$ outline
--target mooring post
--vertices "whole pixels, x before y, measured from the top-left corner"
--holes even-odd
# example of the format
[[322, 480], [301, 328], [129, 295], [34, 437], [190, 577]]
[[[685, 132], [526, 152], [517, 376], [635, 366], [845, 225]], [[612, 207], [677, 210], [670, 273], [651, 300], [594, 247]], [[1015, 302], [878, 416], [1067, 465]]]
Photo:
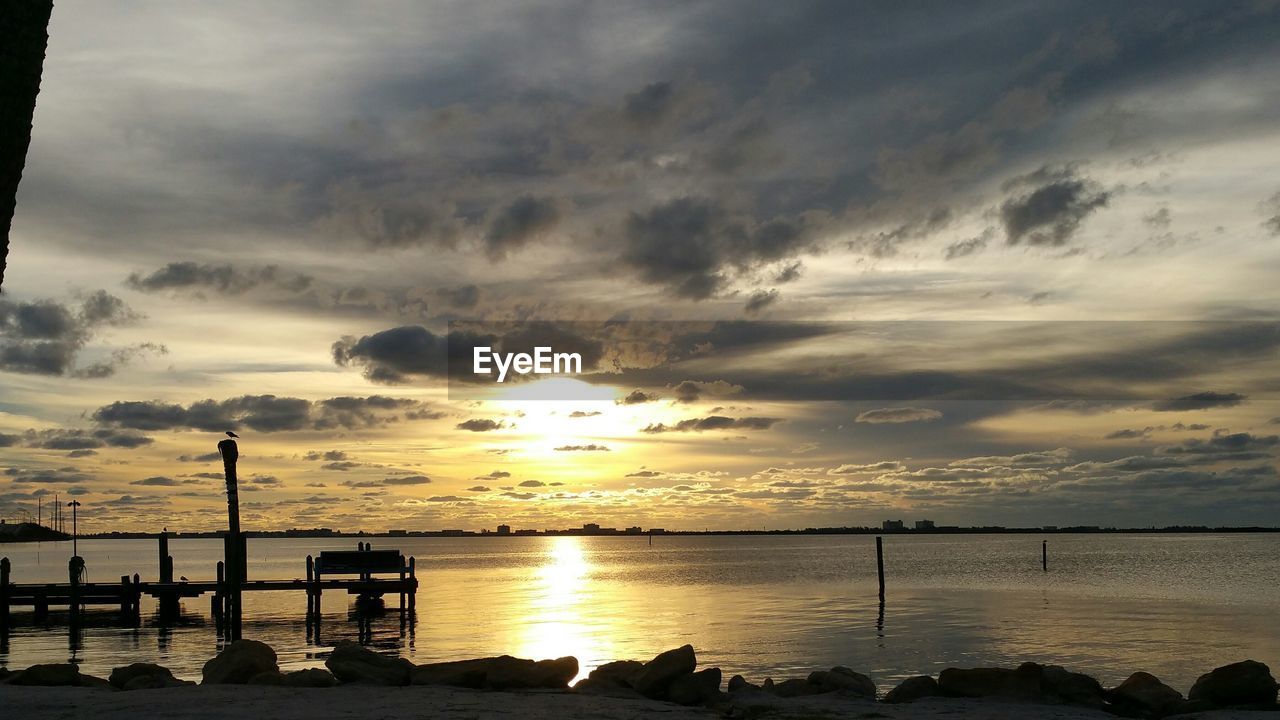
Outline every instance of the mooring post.
[[158, 535], [158, 573], [160, 582], [165, 583], [172, 582], [172, 567], [166, 567], [166, 561], [169, 557], [168, 546], [167, 530], [162, 530]]
[[10, 613], [10, 606], [9, 601], [10, 591], [9, 587], [10, 583], [11, 564], [8, 557], [0, 558], [0, 634], [7, 634], [9, 627]]
[[228, 617], [227, 637], [233, 641], [241, 638], [241, 584], [245, 574], [243, 564], [242, 547], [238, 507], [238, 488], [237, 475], [238, 447], [235, 440], [228, 438], [219, 442], [217, 448], [223, 460], [227, 492], [228, 516], [228, 533], [224, 547], [226, 570]]
[[885, 597], [885, 581], [883, 551], [883, 541], [881, 536], [876, 536], [876, 548], [877, 564], [879, 587], [879, 596], [882, 603]]
[[416, 560], [412, 555], [409, 559], [410, 590], [408, 599], [410, 614], [416, 612], [416, 595], [418, 584], [416, 577]]
[[306, 585], [305, 589], [307, 600], [306, 620], [310, 621], [314, 613], [314, 559], [312, 555], [306, 556]]
[[80, 619], [80, 607], [81, 589], [80, 584], [84, 574], [84, 562], [82, 558], [75, 556], [69, 560], [69, 616], [70, 623], [73, 627], [78, 626]]
[[1042, 542], [1042, 570], [1047, 573], [1047, 539]]
[[213, 615], [217, 634], [222, 635], [225, 622], [225, 593], [226, 589], [225, 582], [225, 564], [222, 560], [216, 563], [216, 573], [215, 590], [211, 602], [211, 611]]
[[128, 575], [122, 575], [120, 579], [120, 616], [123, 621], [129, 618], [131, 605], [130, 596], [131, 587]]
[[134, 573], [132, 580], [132, 599], [133, 621], [136, 626], [141, 623], [141, 585], [140, 574]]

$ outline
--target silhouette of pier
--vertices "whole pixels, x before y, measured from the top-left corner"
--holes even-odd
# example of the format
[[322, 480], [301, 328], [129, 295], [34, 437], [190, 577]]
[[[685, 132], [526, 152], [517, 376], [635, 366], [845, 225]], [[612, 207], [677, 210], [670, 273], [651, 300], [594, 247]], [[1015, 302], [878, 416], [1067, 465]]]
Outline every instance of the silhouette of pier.
[[299, 591], [307, 593], [306, 619], [309, 630], [313, 624], [318, 629], [323, 592], [341, 592], [356, 596], [357, 612], [385, 612], [384, 595], [399, 595], [399, 611], [403, 619], [411, 620], [416, 610], [416, 560], [395, 549], [375, 550], [367, 543], [359, 543], [356, 551], [323, 551], [318, 557], [306, 556], [306, 578], [254, 580], [242, 577], [235, 585], [226, 575], [224, 562], [217, 562], [215, 580], [173, 580], [173, 558], [168, 554], [168, 533], [157, 535], [159, 551], [159, 581], [143, 581], [138, 574], [121, 576], [118, 582], [85, 582], [85, 561], [76, 555], [68, 560], [68, 582], [42, 583], [15, 583], [9, 558], [0, 558], [0, 633], [7, 634], [13, 626], [11, 612], [14, 607], [32, 607], [35, 622], [47, 622], [51, 608], [65, 608], [72, 628], [81, 625], [83, 614], [92, 606], [118, 608], [121, 624], [134, 627], [141, 623], [142, 596], [154, 598], [161, 621], [178, 618], [182, 600], [209, 595], [211, 613], [219, 635], [235, 640], [239, 635], [239, 617], [232, 618], [233, 599], [238, 593], [265, 591]]

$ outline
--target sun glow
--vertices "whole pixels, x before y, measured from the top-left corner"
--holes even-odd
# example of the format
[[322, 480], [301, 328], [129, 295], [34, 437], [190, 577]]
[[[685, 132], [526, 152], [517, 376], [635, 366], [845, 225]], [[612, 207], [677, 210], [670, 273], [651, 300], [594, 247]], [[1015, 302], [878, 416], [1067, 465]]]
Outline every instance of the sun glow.
[[530, 596], [518, 656], [538, 659], [555, 658], [571, 655], [583, 661], [577, 679], [585, 678], [592, 668], [590, 659], [608, 656], [608, 634], [592, 628], [590, 619], [586, 617], [592, 600], [591, 566], [581, 545], [582, 539], [574, 537], [552, 538], [543, 563], [535, 572], [535, 588]]

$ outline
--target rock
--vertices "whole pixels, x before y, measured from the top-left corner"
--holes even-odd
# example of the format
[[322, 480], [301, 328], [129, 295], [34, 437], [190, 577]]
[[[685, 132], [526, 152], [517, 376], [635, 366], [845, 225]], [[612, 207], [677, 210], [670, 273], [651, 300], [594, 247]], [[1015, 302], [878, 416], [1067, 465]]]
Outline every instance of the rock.
[[313, 688], [332, 687], [338, 684], [337, 678], [328, 670], [321, 668], [310, 668], [284, 673], [282, 677], [282, 684], [287, 687], [298, 687]]
[[1268, 705], [1275, 704], [1277, 699], [1277, 684], [1267, 665], [1253, 660], [1246, 660], [1217, 668], [1199, 678], [1188, 693], [1188, 701], [1204, 700], [1219, 706], [1264, 704]]
[[789, 679], [778, 683], [771, 683], [767, 681], [763, 689], [779, 697], [790, 698], [821, 694], [825, 692], [819, 685], [811, 683], [806, 679]]
[[1184, 702], [1181, 693], [1165, 684], [1151, 674], [1144, 672], [1136, 672], [1107, 694], [1107, 698], [1117, 713], [1128, 716], [1151, 718], [1159, 718], [1172, 713]]
[[632, 660], [621, 660], [607, 663], [596, 668], [589, 674], [587, 680], [624, 687], [632, 687], [632, 679], [645, 667], [643, 662]]
[[114, 668], [110, 674], [108, 681], [114, 687], [125, 690], [158, 688], [189, 684], [176, 679], [168, 668], [152, 663], [134, 663], [129, 665]]
[[1095, 678], [1084, 674], [1070, 672], [1059, 666], [1050, 665], [1042, 667], [1041, 682], [1041, 691], [1046, 701], [1098, 709], [1102, 709], [1106, 704], [1106, 692]]
[[1042, 670], [1038, 665], [1027, 663], [1014, 670], [1000, 668], [946, 669], [941, 672], [937, 681], [940, 694], [953, 697], [968, 697], [972, 698], [993, 697], [1031, 701], [1039, 701], [1042, 697], [1040, 685]]
[[275, 652], [271, 647], [261, 642], [241, 639], [230, 643], [215, 657], [206, 662], [202, 671], [202, 684], [245, 684], [256, 675], [270, 671], [278, 671]]
[[720, 687], [722, 676], [720, 668], [709, 668], [700, 671], [678, 677], [673, 681], [668, 689], [668, 700], [674, 703], [687, 706], [700, 705], [716, 699], [720, 696]]
[[9, 679], [8, 683], [12, 685], [33, 686], [78, 686], [82, 684], [82, 677], [74, 664], [37, 664], [19, 672]]
[[749, 682], [741, 675], [734, 675], [729, 681], [727, 685], [727, 692], [735, 692], [743, 690], [760, 690], [761, 688]]
[[647, 697], [655, 699], [665, 699], [668, 688], [677, 677], [693, 673], [696, 667], [696, 656], [692, 646], [687, 644], [678, 648], [661, 653], [641, 668], [632, 681], [633, 688]]
[[267, 671], [251, 677], [247, 684], [252, 685], [279, 686], [284, 686], [284, 674], [278, 671]]
[[340, 682], [384, 686], [403, 686], [410, 684], [410, 677], [414, 667], [412, 663], [406, 659], [380, 654], [352, 641], [343, 641], [338, 643], [334, 650], [326, 660], [325, 665]]
[[837, 666], [828, 671], [817, 671], [809, 675], [808, 682], [819, 687], [822, 692], [831, 692], [842, 691], [862, 697], [874, 700], [877, 694], [877, 689], [874, 683], [868, 677], [843, 666]]
[[930, 676], [917, 676], [905, 680], [886, 694], [883, 702], [890, 703], [903, 703], [912, 702], [922, 698], [939, 696], [940, 692], [937, 681]]
[[[472, 688], [509, 689], [534, 688], [566, 688], [568, 684], [578, 673], [578, 660], [571, 656], [556, 659], [535, 661], [507, 656], [420, 665], [413, 669], [410, 682], [415, 685], [447, 685]], [[593, 683], [588, 683], [583, 689], [588, 690], [606, 683], [602, 678]]]

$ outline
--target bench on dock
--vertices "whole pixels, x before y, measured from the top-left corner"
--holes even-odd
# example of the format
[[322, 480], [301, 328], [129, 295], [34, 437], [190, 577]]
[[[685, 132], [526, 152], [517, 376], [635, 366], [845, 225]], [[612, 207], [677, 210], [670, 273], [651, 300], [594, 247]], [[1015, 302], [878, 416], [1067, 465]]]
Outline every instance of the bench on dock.
[[315, 565], [316, 576], [342, 574], [355, 574], [365, 577], [377, 573], [400, 573], [407, 570], [406, 558], [397, 550], [359, 550], [355, 551], [321, 551]]

